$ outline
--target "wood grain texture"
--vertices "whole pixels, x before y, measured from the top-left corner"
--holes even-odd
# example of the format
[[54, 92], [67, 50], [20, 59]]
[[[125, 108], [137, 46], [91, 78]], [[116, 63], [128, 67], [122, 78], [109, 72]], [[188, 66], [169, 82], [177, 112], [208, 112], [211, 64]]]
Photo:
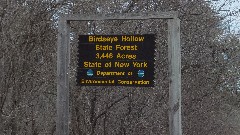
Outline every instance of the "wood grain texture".
[[69, 68], [70, 56], [70, 52], [69, 48], [70, 44], [69, 39], [70, 39], [69, 34], [69, 22], [68, 24], [66, 18], [62, 17], [61, 17], [59, 21], [58, 28], [58, 39], [57, 58], [57, 111], [56, 130], [56, 134], [59, 135], [68, 135], [69, 133], [69, 124], [68, 126], [69, 120]]
[[178, 12], [172, 11], [170, 12], [153, 12], [139, 13], [135, 13], [117, 14], [102, 14], [90, 15], [72, 14], [66, 15], [62, 15], [63, 18], [64, 16], [67, 20], [72, 21], [88, 21], [105, 20], [138, 20], [155, 19], [172, 19], [177, 17], [178, 16]]
[[170, 135], [182, 135], [181, 115], [181, 60], [180, 41], [180, 21], [177, 17], [173, 19], [169, 19], [168, 22], [168, 50], [169, 70], [170, 81], [169, 88], [169, 127]]

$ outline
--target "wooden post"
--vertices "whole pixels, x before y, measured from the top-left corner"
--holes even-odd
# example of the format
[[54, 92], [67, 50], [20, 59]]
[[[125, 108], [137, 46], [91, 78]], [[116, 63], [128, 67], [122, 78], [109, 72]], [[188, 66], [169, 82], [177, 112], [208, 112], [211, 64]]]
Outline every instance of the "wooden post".
[[180, 40], [180, 21], [178, 18], [168, 19], [168, 50], [169, 70], [170, 81], [169, 88], [169, 127], [170, 135], [182, 135], [181, 115], [181, 59]]
[[69, 21], [68, 23], [66, 19], [64, 16], [60, 18], [58, 26], [58, 35], [57, 62], [57, 111], [56, 130], [56, 135], [68, 135], [69, 133], [69, 65], [70, 59], [69, 61], [70, 55], [70, 44], [69, 39], [70, 41], [69, 32]]

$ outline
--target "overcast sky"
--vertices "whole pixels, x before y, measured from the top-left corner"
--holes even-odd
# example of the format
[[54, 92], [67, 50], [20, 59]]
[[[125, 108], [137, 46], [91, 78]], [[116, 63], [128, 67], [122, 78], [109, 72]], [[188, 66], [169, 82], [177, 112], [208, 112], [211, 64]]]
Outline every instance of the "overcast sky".
[[[213, 8], [216, 8], [214, 9], [218, 10], [220, 9], [219, 13], [223, 15], [230, 14], [230, 13], [233, 14], [226, 19], [231, 20], [231, 23], [229, 23], [230, 27], [230, 31], [233, 33], [238, 34], [240, 34], [240, 12], [239, 14], [240, 10], [240, 0], [222, 0], [214, 1], [212, 0]], [[228, 11], [225, 10], [230, 10]]]

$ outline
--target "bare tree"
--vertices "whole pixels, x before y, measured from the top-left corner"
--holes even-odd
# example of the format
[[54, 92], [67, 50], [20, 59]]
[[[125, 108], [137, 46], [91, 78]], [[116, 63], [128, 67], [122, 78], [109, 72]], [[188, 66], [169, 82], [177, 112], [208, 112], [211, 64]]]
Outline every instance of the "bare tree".
[[[157, 12], [174, 10], [180, 12], [181, 26], [182, 64], [183, 114], [183, 134], [223, 134], [240, 134], [234, 120], [240, 117], [235, 113], [239, 111], [239, 96], [237, 92], [239, 88], [239, 54], [239, 40], [233, 36], [222, 37], [224, 30], [221, 23], [224, 18], [220, 16], [212, 9], [210, 4], [201, 0], [185, 1], [172, 0], [168, 1], [160, 0], [121, 0], [109, 1], [105, 0], [93, 1], [84, 0], [80, 1], [20, 1], [6, 1], [1, 0], [0, 9], [0, 119], [0, 134], [55, 134], [55, 125], [56, 73], [56, 42], [58, 13], [101, 14], [105, 14], [153, 11]], [[168, 71], [167, 48], [167, 27], [166, 20], [147, 20], [121, 21], [113, 20], [111, 21], [97, 21], [71, 22], [71, 68], [70, 79], [71, 121], [70, 126], [72, 134], [80, 135], [91, 134], [141, 135], [150, 134], [168, 134]], [[156, 35], [156, 63], [155, 67], [157, 84], [154, 88], [108, 87], [82, 87], [76, 86], [77, 57], [77, 38], [79, 34], [145, 34], [150, 33]]]

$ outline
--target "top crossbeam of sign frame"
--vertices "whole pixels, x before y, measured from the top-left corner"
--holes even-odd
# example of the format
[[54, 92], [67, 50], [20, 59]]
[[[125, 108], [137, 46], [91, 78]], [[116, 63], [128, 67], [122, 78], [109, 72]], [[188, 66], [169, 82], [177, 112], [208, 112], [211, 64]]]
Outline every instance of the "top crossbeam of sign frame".
[[72, 14], [63, 14], [59, 17], [61, 17], [65, 20], [70, 21], [91, 21], [108, 20], [139, 20], [156, 19], [173, 19], [178, 17], [178, 12], [174, 11], [169, 11], [171, 12], [155, 12], [137, 13], [119, 14], [102, 14], [90, 15]]

